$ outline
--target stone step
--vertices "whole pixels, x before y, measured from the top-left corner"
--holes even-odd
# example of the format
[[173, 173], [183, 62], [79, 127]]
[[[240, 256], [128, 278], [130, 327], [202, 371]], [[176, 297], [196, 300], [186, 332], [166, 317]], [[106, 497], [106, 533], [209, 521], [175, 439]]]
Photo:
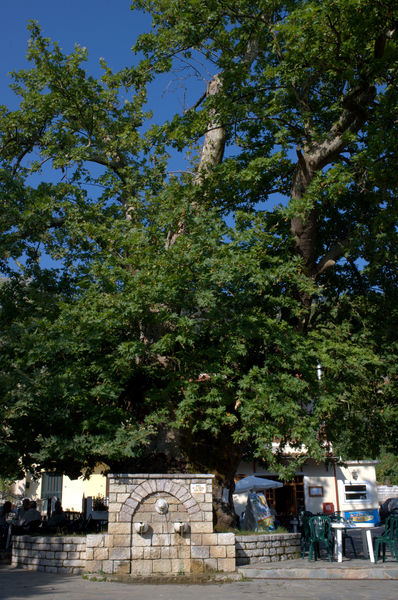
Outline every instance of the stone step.
[[321, 561], [314, 561], [310, 563], [308, 561], [298, 559], [281, 563], [265, 564], [259, 563], [248, 566], [242, 566], [237, 568], [237, 572], [244, 577], [248, 579], [308, 579], [333, 580], [398, 580], [398, 562], [392, 560], [385, 563], [372, 564], [368, 561], [362, 560], [354, 560], [341, 563]]

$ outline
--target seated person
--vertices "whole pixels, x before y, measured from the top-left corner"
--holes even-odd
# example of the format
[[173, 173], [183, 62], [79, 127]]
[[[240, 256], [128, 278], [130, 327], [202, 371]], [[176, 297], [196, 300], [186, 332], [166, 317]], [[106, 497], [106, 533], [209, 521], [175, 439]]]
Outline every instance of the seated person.
[[15, 533], [25, 533], [37, 529], [41, 522], [41, 514], [37, 509], [37, 505], [36, 501], [31, 501], [29, 509], [24, 511], [21, 517], [16, 521], [16, 528], [14, 525], [13, 529]]
[[28, 497], [23, 500], [22, 506], [20, 506], [17, 510], [16, 520], [16, 524], [19, 524], [19, 521], [23, 518], [25, 514], [30, 508], [31, 501]]
[[58, 499], [55, 503], [54, 510], [47, 522], [46, 527], [50, 529], [55, 529], [66, 526], [70, 522], [66, 516], [63, 511], [61, 503]]

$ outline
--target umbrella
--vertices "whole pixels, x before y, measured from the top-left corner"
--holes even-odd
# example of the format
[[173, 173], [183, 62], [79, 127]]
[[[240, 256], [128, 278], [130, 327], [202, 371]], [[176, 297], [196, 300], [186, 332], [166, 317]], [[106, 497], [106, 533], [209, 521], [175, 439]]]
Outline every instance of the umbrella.
[[252, 475], [244, 478], [240, 480], [236, 483], [234, 493], [237, 494], [244, 493], [248, 491], [256, 490], [260, 490], [272, 488], [278, 488], [283, 487], [283, 483], [268, 479]]

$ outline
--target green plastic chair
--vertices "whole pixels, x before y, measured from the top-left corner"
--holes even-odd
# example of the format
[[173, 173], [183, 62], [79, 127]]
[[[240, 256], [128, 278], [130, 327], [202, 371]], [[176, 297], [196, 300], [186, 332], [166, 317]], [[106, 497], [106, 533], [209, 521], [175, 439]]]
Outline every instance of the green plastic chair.
[[330, 517], [322, 515], [312, 516], [309, 520], [310, 530], [309, 555], [309, 562], [314, 557], [315, 560], [320, 557], [320, 552], [321, 544], [324, 544], [328, 554], [328, 559], [331, 563], [333, 554], [333, 539], [331, 533]]
[[304, 558], [306, 551], [309, 546], [311, 535], [310, 529], [309, 520], [314, 514], [308, 511], [301, 511], [298, 515], [299, 526], [301, 534], [300, 543], [302, 558]]
[[375, 562], [377, 563], [379, 556], [380, 550], [380, 546], [382, 546], [383, 558], [383, 562], [385, 562], [386, 547], [388, 546], [390, 550], [392, 557], [398, 560], [398, 517], [391, 515], [386, 519], [385, 525], [385, 529], [384, 533], [380, 536], [376, 537], [375, 542]]

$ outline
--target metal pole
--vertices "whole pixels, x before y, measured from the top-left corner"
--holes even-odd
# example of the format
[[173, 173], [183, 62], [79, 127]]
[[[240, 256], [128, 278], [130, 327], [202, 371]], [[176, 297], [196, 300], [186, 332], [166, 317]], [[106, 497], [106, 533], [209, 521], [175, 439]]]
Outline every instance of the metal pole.
[[340, 512], [340, 505], [339, 500], [338, 487], [336, 471], [336, 460], [335, 458], [333, 463], [334, 471], [335, 486], [336, 498], [336, 506], [337, 512]]

